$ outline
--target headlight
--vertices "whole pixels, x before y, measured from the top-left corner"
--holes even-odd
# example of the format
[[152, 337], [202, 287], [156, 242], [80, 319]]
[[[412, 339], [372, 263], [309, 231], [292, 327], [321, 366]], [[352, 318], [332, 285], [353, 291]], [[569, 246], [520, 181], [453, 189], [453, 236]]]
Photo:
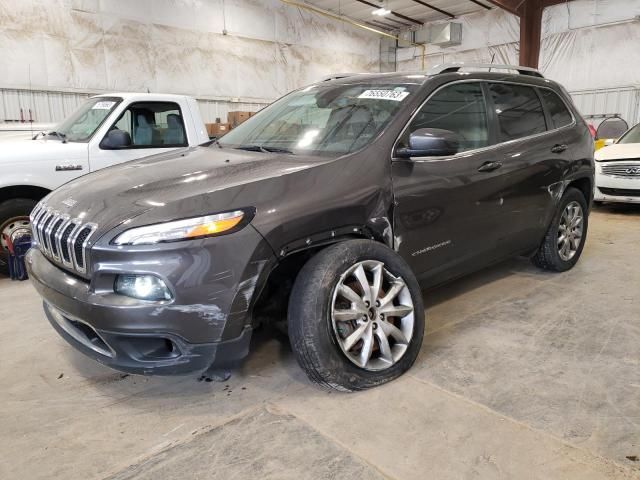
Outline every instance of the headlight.
[[138, 299], [154, 301], [171, 300], [172, 296], [164, 281], [152, 275], [118, 275], [115, 280], [114, 289], [116, 293]]
[[229, 212], [146, 226], [133, 228], [124, 232], [116, 237], [112, 242], [117, 245], [146, 245], [207, 237], [236, 231], [250, 221], [245, 211], [241, 210]]

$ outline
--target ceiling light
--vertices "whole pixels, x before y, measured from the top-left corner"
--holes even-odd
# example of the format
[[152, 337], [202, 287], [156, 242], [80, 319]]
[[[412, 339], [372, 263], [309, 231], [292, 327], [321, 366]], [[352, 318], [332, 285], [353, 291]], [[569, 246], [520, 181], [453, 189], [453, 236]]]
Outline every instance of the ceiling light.
[[390, 15], [391, 11], [383, 7], [378, 9], [377, 9], [372, 12], [373, 15], [382, 16]]

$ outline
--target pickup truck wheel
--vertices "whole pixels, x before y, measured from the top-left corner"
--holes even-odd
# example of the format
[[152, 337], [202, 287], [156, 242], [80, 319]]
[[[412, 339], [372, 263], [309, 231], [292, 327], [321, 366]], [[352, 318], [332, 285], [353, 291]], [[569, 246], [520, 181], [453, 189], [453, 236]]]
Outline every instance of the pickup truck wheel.
[[324, 249], [307, 262], [298, 275], [290, 296], [288, 314], [288, 332], [295, 357], [312, 382], [324, 387], [342, 391], [364, 390], [393, 380], [409, 369], [416, 359], [422, 343], [425, 320], [421, 291], [412, 271], [399, 255], [382, 244], [367, 240], [349, 240]]
[[570, 186], [565, 193], [560, 202], [556, 213], [540, 247], [532, 259], [533, 263], [540, 268], [557, 272], [567, 271], [575, 265], [580, 257], [585, 243], [588, 227], [588, 210], [587, 203], [582, 192]]
[[18, 198], [20, 199], [11, 199], [0, 203], [0, 273], [4, 274], [8, 273], [8, 266], [7, 262], [9, 254], [6, 239], [18, 230], [30, 228], [30, 224], [29, 215], [37, 203], [37, 201], [30, 199]]

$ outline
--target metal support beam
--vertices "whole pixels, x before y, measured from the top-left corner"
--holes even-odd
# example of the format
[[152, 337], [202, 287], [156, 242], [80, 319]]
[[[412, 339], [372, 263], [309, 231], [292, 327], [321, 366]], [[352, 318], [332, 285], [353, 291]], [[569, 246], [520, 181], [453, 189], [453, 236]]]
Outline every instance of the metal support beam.
[[391, 23], [396, 24], [402, 27], [406, 28], [411, 27], [411, 25], [404, 22], [399, 21], [389, 17], [386, 17], [384, 20]]
[[529, 0], [487, 0], [488, 2], [497, 6], [515, 15], [520, 17], [521, 13], [520, 9], [522, 5]]
[[451, 18], [455, 18], [455, 15], [451, 14], [451, 13], [439, 8], [429, 4], [421, 0], [413, 0], [414, 2], [426, 7], [437, 12], [438, 12]]
[[538, 68], [539, 60], [541, 36], [542, 4], [541, 0], [527, 0], [521, 7], [522, 13], [520, 17], [520, 50], [519, 55], [520, 65], [534, 68]]
[[367, 23], [367, 24], [388, 30], [392, 31], [397, 30], [398, 30], [398, 27], [394, 25], [376, 20], [372, 20], [364, 22]]
[[[404, 15], [394, 11], [391, 11], [391, 14], [397, 17], [415, 24], [420, 25], [424, 25], [424, 23], [420, 21], [410, 17]], [[374, 8], [375, 9], [377, 9], [381, 8], [380, 5], [377, 5], [366, 0], [354, 0], [356, 1]]]
[[520, 53], [519, 57], [520, 65], [534, 68], [538, 68], [540, 50], [542, 13], [544, 8], [565, 2], [571, 0], [486, 0], [489, 2], [519, 17], [520, 19]]
[[477, 0], [468, 0], [475, 4], [484, 8], [488, 10], [491, 10], [491, 7]]

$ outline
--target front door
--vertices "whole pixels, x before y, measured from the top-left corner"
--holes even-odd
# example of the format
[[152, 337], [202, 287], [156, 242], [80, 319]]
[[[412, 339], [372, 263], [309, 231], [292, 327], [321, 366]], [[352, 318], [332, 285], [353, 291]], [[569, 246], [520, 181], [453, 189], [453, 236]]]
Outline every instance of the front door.
[[456, 135], [459, 142], [459, 152], [452, 156], [403, 159], [395, 158], [392, 163], [393, 186], [395, 199], [394, 222], [395, 247], [422, 280], [428, 277], [444, 278], [440, 273], [447, 272], [444, 277], [460, 274], [490, 261], [496, 255], [494, 243], [504, 228], [503, 193], [507, 185], [503, 165], [505, 160], [502, 148], [494, 145], [495, 133], [487, 109], [486, 90], [481, 82], [460, 82], [445, 86], [432, 95], [419, 110], [401, 136], [394, 152], [408, 145], [410, 133], [423, 128], [446, 130]]

